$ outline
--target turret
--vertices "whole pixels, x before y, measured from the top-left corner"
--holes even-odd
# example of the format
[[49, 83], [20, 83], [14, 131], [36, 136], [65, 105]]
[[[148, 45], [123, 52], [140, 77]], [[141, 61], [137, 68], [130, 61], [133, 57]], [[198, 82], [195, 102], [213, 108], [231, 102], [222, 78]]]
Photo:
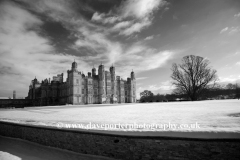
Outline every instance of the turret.
[[111, 81], [115, 81], [115, 67], [111, 66], [110, 68], [111, 80]]
[[16, 91], [14, 89], [13, 94], [13, 99], [16, 99]]
[[74, 59], [74, 62], [72, 64], [72, 71], [77, 71], [77, 64]]
[[130, 94], [130, 102], [135, 103], [136, 101], [136, 84], [135, 75], [133, 71], [131, 73], [131, 80], [130, 87], [131, 85], [130, 89], [131, 87]]
[[101, 64], [99, 67], [98, 71], [99, 77], [100, 82], [101, 81], [105, 79], [105, 76], [104, 65]]
[[131, 79], [134, 80], [135, 80], [135, 75], [133, 71], [131, 73]]
[[35, 76], [34, 81], [34, 83], [37, 83], [37, 80]]
[[96, 74], [96, 68], [93, 67], [92, 72], [92, 76], [95, 76]]
[[101, 64], [98, 69], [99, 83], [99, 103], [104, 103], [106, 102], [106, 98], [105, 95], [106, 97], [105, 82], [105, 76], [104, 65]]
[[91, 72], [88, 72], [88, 77], [91, 77]]

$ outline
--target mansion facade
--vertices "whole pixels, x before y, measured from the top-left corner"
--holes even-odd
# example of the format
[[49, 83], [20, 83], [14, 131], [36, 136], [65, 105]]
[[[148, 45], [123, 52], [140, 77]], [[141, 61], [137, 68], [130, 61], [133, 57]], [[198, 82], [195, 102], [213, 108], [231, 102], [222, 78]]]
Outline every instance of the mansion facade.
[[121, 79], [120, 76], [115, 76], [115, 67], [111, 66], [109, 71], [105, 71], [104, 65], [101, 64], [98, 69], [98, 75], [96, 72], [96, 68], [92, 68], [92, 72], [88, 72], [86, 76], [82, 73], [78, 71], [77, 63], [73, 61], [71, 69], [67, 71], [67, 78], [65, 82], [63, 80], [63, 73], [53, 77], [53, 78], [50, 82], [50, 78], [44, 80], [40, 83], [36, 78], [32, 80], [30, 85], [27, 99], [31, 99], [34, 104], [32, 104], [37, 106], [52, 105], [60, 105], [71, 104], [75, 105], [82, 104], [99, 104], [122, 103], [136, 103], [136, 81], [134, 72], [132, 71], [129, 78], [126, 80]]

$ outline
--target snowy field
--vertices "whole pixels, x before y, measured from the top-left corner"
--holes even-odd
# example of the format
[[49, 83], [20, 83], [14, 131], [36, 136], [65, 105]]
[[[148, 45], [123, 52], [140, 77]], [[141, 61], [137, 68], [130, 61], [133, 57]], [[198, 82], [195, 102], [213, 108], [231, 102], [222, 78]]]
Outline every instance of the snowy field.
[[[64, 124], [82, 124], [86, 125], [90, 123], [93, 124], [145, 124], [156, 124], [161, 125], [170, 123], [179, 125], [182, 124], [193, 124], [198, 123], [200, 128], [182, 128], [174, 129], [174, 131], [181, 132], [223, 132], [240, 133], [240, 100], [214, 100], [210, 101], [186, 102], [177, 102], [134, 104], [100, 105], [86, 105], [72, 106], [73, 105], [64, 106], [30, 107], [22, 109], [0, 109], [0, 121], [8, 121], [36, 125], [43, 125], [56, 127], [56, 125], [60, 122]], [[164, 131], [163, 128], [143, 128], [118, 128], [117, 131], [153, 131], [155, 132]]]

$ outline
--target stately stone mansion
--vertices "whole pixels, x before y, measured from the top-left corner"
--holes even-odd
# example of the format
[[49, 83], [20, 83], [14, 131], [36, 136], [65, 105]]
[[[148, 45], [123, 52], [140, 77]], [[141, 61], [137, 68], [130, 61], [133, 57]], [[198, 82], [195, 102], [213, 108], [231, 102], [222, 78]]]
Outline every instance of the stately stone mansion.
[[105, 71], [104, 65], [101, 64], [98, 69], [98, 76], [96, 72], [96, 68], [92, 68], [92, 73], [90, 72], [86, 75], [78, 71], [77, 64], [75, 61], [72, 64], [71, 70], [67, 70], [67, 78], [65, 83], [63, 80], [63, 73], [53, 77], [53, 78], [50, 82], [50, 79], [45, 79], [40, 83], [36, 78], [32, 80], [30, 85], [27, 99], [31, 99], [34, 104], [32, 105], [48, 105], [83, 104], [93, 104], [116, 103], [132, 103], [136, 102], [136, 81], [134, 72], [132, 70], [130, 77], [125, 80], [121, 79], [120, 76], [115, 76], [115, 67], [111, 66], [109, 71]]

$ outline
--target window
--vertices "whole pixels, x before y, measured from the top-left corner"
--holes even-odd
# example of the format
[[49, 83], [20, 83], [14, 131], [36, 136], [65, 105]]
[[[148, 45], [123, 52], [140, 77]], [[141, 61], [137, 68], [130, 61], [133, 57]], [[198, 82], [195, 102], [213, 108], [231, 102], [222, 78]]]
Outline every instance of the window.
[[82, 89], [82, 94], [84, 94], [84, 89]]
[[76, 79], [76, 84], [79, 84], [79, 79]]

